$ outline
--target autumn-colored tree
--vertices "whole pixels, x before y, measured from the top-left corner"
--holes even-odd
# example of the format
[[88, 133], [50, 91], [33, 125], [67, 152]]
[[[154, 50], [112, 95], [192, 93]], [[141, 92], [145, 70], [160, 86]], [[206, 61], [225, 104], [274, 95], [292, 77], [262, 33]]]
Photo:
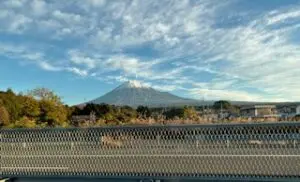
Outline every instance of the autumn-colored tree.
[[37, 119], [37, 118], [40, 114], [40, 106], [39, 102], [32, 97], [30, 96], [23, 96], [22, 98], [22, 102], [21, 115], [24, 116], [28, 117], [32, 119]]
[[5, 126], [9, 124], [10, 122], [10, 117], [8, 112], [4, 106], [0, 106], [0, 126], [4, 126], [3, 125]]
[[58, 96], [52, 91], [48, 89], [44, 88], [38, 88], [29, 92], [29, 95], [38, 100], [39, 100], [40, 108], [40, 121], [48, 123], [50, 126], [65, 125], [65, 124], [67, 120], [68, 113], [66, 108], [63, 104], [60, 97]]
[[183, 115], [184, 119], [189, 119], [193, 120], [198, 118], [198, 115], [195, 109], [193, 108], [195, 107], [191, 107], [185, 106], [184, 108], [184, 112], [183, 110], [184, 114]]
[[45, 88], [38, 88], [34, 89], [28, 92], [28, 95], [33, 97], [37, 99], [38, 100], [45, 100], [53, 102], [55, 104], [62, 104], [61, 99], [58, 95], [55, 94], [52, 90]]
[[19, 119], [21, 120], [16, 121], [13, 126], [15, 128], [36, 128], [37, 126], [37, 124], [35, 120], [32, 120], [25, 116], [23, 117]]
[[11, 121], [15, 121], [15, 120], [19, 119], [20, 115], [21, 107], [21, 103], [19, 97], [10, 89], [9, 89], [5, 92], [1, 92], [0, 95], [0, 99], [2, 103], [2, 106], [4, 106], [9, 114], [10, 118]]

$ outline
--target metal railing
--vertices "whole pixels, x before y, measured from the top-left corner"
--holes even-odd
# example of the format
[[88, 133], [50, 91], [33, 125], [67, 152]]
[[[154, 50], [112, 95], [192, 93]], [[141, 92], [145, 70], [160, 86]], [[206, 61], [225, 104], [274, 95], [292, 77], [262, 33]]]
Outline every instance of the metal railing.
[[52, 129], [1, 129], [1, 177], [61, 177], [138, 178], [166, 179], [171, 178], [212, 179], [277, 179], [300, 180], [300, 123], [271, 123], [269, 124], [239, 124], [217, 125], [188, 125], [166, 126], [135, 126], [88, 128]]

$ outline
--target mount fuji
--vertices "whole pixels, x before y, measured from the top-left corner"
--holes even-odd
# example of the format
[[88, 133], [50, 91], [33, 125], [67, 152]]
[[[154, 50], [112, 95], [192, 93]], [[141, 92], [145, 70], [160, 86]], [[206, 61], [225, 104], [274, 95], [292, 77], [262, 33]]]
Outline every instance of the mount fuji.
[[133, 107], [136, 107], [140, 105], [151, 107], [168, 107], [172, 106], [195, 105], [203, 104], [203, 102], [196, 100], [184, 98], [171, 94], [167, 92], [163, 92], [156, 90], [137, 81], [128, 81], [119, 86], [113, 90], [104, 95], [89, 102], [89, 103], [100, 104], [104, 103], [108, 104], [117, 105], [121, 105], [119, 106], [125, 105]]

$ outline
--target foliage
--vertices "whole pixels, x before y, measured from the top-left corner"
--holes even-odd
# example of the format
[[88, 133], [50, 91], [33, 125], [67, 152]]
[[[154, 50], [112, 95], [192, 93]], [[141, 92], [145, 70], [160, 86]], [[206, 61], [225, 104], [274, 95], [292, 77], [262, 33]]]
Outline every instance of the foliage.
[[53, 126], [62, 124], [67, 121], [67, 111], [63, 104], [59, 104], [59, 105], [50, 100], [43, 100], [41, 101], [40, 102], [40, 108], [41, 110], [40, 121], [48, 123], [49, 126]]
[[139, 117], [143, 118], [147, 118], [151, 116], [151, 110], [146, 106], [138, 106], [137, 110], [136, 110], [138, 114]]
[[61, 99], [58, 95], [56, 95], [53, 91], [46, 88], [38, 88], [34, 89], [28, 92], [28, 95], [33, 97], [37, 99], [38, 100], [45, 100], [50, 101], [56, 104], [62, 104]]
[[166, 118], [167, 119], [183, 118], [184, 116], [184, 108], [171, 108], [163, 112], [163, 114]]
[[137, 118], [137, 114], [136, 110], [128, 106], [124, 106], [120, 108], [118, 115], [118, 120], [122, 123], [126, 123], [130, 122], [131, 119]]
[[48, 126], [44, 123], [39, 123], [35, 120], [33, 120], [25, 116], [21, 118], [18, 121], [11, 123], [5, 127], [12, 128], [43, 128]]
[[95, 113], [97, 117], [102, 117], [106, 115], [108, 113], [112, 113], [114, 109], [113, 106], [106, 104], [101, 104], [99, 105], [95, 104], [89, 103], [80, 111], [79, 112], [80, 115], [88, 115], [92, 112], [94, 112]]
[[[31, 91], [29, 91], [27, 95], [19, 94], [15, 94], [10, 88], [5, 92], [0, 92], [0, 102], [1, 106], [4, 107], [7, 112], [9, 117], [5, 115], [1, 114], [3, 118], [4, 116], [10, 119], [5, 119], [5, 122], [0, 123], [7, 127], [25, 127], [50, 126], [55, 126], [60, 125], [64, 126], [68, 125], [67, 120], [68, 114], [70, 114], [67, 107], [62, 104], [60, 97], [56, 95], [53, 91], [43, 88], [38, 88]], [[2, 112], [5, 112], [3, 108], [2, 108]]]
[[232, 106], [230, 102], [229, 101], [221, 100], [220, 101], [216, 101], [213, 105], [213, 107], [215, 110], [219, 110], [223, 109], [227, 110], [231, 108]]
[[24, 116], [28, 117], [32, 119], [37, 119], [40, 114], [41, 113], [40, 108], [39, 102], [32, 97], [28, 96], [25, 96], [23, 97], [22, 98], [21, 115]]
[[2, 100], [2, 104], [6, 109], [8, 112], [10, 116], [10, 120], [14, 121], [20, 118], [21, 112], [20, 114], [21, 108], [20, 96], [18, 96], [10, 89], [9, 89], [5, 92], [0, 92], [0, 100]]
[[183, 118], [186, 119], [196, 120], [198, 119], [198, 115], [195, 109], [193, 108], [195, 107], [189, 107], [185, 106], [184, 109]]
[[220, 100], [220, 101], [215, 102], [213, 106], [213, 110], [214, 109], [218, 111], [222, 109], [225, 110], [226, 110], [233, 114], [239, 114], [240, 108], [231, 104], [229, 101]]
[[[74, 109], [74, 111], [73, 115], [90, 115], [91, 112], [95, 113], [96, 117], [98, 120], [103, 119], [107, 125], [121, 125], [127, 123], [129, 123], [132, 119], [137, 118], [137, 114], [136, 110], [128, 106], [121, 106], [123, 107], [105, 104], [98, 104], [100, 105], [90, 103], [85, 105], [82, 109], [78, 108]], [[81, 123], [84, 125], [89, 125], [91, 124], [87, 124]]]
[[8, 125], [10, 121], [10, 117], [8, 112], [4, 106], [0, 106], [0, 126], [7, 125]]
[[23, 117], [19, 120], [14, 123], [13, 126], [15, 128], [33, 128], [37, 127], [37, 124], [35, 120], [31, 120], [27, 117], [25, 116]]
[[66, 108], [63, 104], [60, 97], [50, 90], [45, 88], [37, 88], [28, 92], [28, 95], [35, 98], [39, 100], [40, 108], [40, 120], [41, 122], [45, 122], [50, 126], [65, 125], [66, 120], [67, 122], [68, 112]]

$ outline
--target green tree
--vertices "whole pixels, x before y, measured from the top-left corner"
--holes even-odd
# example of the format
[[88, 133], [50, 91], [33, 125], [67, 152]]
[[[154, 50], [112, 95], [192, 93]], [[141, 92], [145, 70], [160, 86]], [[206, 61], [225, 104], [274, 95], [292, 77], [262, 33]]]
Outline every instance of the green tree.
[[40, 108], [40, 121], [48, 123], [48, 125], [53, 126], [65, 125], [65, 124], [67, 120], [68, 113], [66, 108], [63, 104], [60, 97], [58, 96], [52, 91], [48, 89], [44, 88], [38, 88], [28, 92], [28, 94], [33, 97], [39, 100]]
[[237, 106], [233, 105], [228, 101], [220, 100], [222, 101], [218, 101], [214, 103], [213, 108], [214, 109], [218, 111], [222, 110], [220, 109], [226, 110], [233, 114], [239, 114], [240, 108]]
[[10, 122], [10, 117], [8, 112], [4, 106], [0, 106], [0, 126], [4, 126], [3, 125], [5, 126], [9, 124]]
[[80, 113], [82, 114], [80, 115], [88, 115], [92, 112], [94, 112], [95, 113], [97, 117], [102, 117], [108, 113], [114, 112], [113, 111], [112, 106], [107, 104], [99, 104], [101, 105], [96, 104], [88, 103], [82, 110]]
[[64, 124], [67, 120], [67, 111], [64, 105], [57, 105], [57, 104], [52, 102], [52, 101], [47, 100], [43, 100], [41, 101], [40, 102], [40, 108], [41, 112], [40, 119], [41, 122], [46, 122], [51, 126], [56, 126], [62, 124]]
[[183, 111], [183, 115], [184, 119], [197, 119], [198, 117], [197, 111], [196, 111], [194, 107], [191, 107], [185, 106]]
[[216, 110], [226, 109], [227, 110], [231, 109], [232, 107], [231, 103], [229, 101], [221, 100], [219, 101], [218, 101], [213, 104], [213, 108]]
[[163, 114], [166, 118], [167, 119], [182, 118], [184, 117], [184, 108], [171, 108], [163, 112]]
[[128, 106], [123, 106], [123, 108], [122, 106], [117, 114], [117, 118], [121, 124], [127, 123], [131, 121], [133, 119], [137, 118], [137, 114], [136, 110]]
[[139, 117], [146, 118], [150, 117], [151, 115], [151, 110], [146, 106], [138, 106], [137, 110], [136, 110], [138, 113]]

